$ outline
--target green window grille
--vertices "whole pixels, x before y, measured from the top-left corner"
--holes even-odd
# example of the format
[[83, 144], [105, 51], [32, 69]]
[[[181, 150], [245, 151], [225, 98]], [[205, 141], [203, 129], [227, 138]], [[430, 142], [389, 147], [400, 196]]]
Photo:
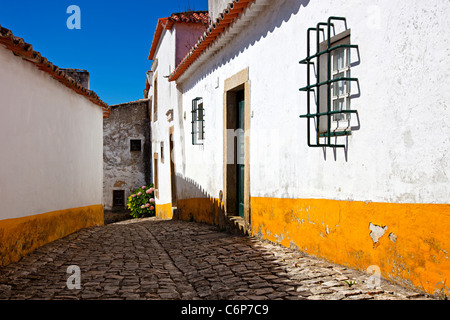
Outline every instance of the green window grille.
[[[309, 147], [322, 147], [343, 148], [347, 147], [342, 144], [332, 144], [332, 137], [344, 136], [351, 135], [350, 125], [344, 130], [331, 127], [333, 122], [351, 121], [351, 114], [357, 114], [357, 110], [350, 110], [350, 90], [352, 82], [358, 82], [358, 79], [350, 76], [344, 69], [346, 63], [348, 71], [350, 68], [350, 49], [358, 49], [358, 46], [348, 43], [340, 43], [336, 44], [332, 43], [332, 36], [331, 31], [335, 29], [334, 21], [344, 21], [349, 40], [350, 35], [345, 18], [332, 16], [325, 22], [319, 22], [315, 28], [309, 28], [307, 32], [307, 57], [299, 62], [307, 66], [307, 85], [299, 90], [307, 93], [307, 114], [299, 116], [307, 119], [307, 139]], [[311, 55], [311, 42], [314, 32], [316, 40], [316, 53]], [[312, 84], [311, 77], [311, 69], [315, 68], [316, 78], [316, 82]], [[315, 141], [311, 141], [311, 129], [313, 125], [315, 129]], [[315, 95], [315, 109], [310, 96]], [[323, 42], [320, 41], [321, 33], [325, 39]], [[320, 69], [325, 67], [327, 70]]]
[[202, 145], [205, 138], [205, 122], [204, 124], [205, 117], [203, 105], [203, 98], [197, 98], [192, 101], [192, 130], [191, 135], [192, 133], [192, 145]]

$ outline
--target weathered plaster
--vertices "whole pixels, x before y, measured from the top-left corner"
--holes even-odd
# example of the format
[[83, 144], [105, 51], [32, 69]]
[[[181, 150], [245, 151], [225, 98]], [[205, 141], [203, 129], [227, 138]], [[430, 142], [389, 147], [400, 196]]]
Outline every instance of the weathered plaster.
[[12, 219], [0, 220], [0, 267], [8, 264], [19, 261], [23, 256], [31, 252], [39, 247], [68, 235], [81, 229], [96, 226], [100, 226], [104, 224], [104, 211], [102, 205], [97, 205], [85, 207], [62, 210], [20, 218]]
[[[126, 103], [110, 107], [112, 108], [110, 118], [104, 120], [104, 169], [103, 192], [103, 202], [106, 210], [111, 210], [113, 202], [113, 190], [124, 190], [126, 199], [137, 188], [148, 184], [152, 181], [151, 177], [150, 146], [150, 131], [148, 102], [146, 99], [134, 102]], [[130, 151], [130, 140], [135, 139], [141, 140], [141, 152]]]

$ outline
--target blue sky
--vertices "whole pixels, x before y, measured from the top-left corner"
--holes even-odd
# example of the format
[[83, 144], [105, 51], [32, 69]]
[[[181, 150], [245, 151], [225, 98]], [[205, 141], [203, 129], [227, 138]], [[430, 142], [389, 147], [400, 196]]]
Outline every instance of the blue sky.
[[[61, 68], [75, 68], [88, 70], [91, 78], [91, 90], [95, 91], [103, 101], [111, 105], [142, 99], [145, 86], [146, 71], [152, 66], [148, 56], [158, 18], [167, 17], [172, 13], [184, 11], [188, 9], [199, 10], [208, 10], [208, 0], [168, 0], [164, 1], [148, 0], [109, 1], [103, 0], [40, 0], [36, 1], [28, 0], [19, 1], [11, 0], [0, 0], [0, 25], [11, 30], [15, 36], [21, 37], [28, 43], [32, 44], [34, 50], [38, 51], [50, 61]], [[77, 5], [81, 10], [81, 29], [68, 30], [67, 21], [71, 15], [67, 13], [67, 8], [71, 5]]]

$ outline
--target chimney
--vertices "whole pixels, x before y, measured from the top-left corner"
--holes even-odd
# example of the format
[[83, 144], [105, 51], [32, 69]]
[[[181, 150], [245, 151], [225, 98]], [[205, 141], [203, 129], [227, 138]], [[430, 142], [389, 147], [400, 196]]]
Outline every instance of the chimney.
[[87, 70], [75, 69], [60, 69], [83, 86], [85, 89], [90, 90], [90, 75], [88, 71]]

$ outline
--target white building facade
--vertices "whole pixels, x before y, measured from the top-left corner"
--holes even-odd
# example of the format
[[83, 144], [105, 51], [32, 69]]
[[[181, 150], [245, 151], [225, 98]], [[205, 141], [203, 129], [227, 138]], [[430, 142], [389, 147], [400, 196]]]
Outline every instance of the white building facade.
[[8, 29], [0, 27], [0, 145], [3, 150], [0, 154], [0, 266], [14, 262], [38, 247], [86, 227], [103, 225], [102, 187], [103, 177], [103, 118], [109, 115], [109, 107], [98, 98], [95, 93], [83, 87], [38, 53], [32, 50], [31, 46], [12, 34]]
[[[251, 234], [345, 265], [363, 270], [376, 265], [384, 278], [431, 293], [449, 290], [442, 284], [449, 276], [450, 224], [448, 147], [450, 134], [448, 104], [449, 98], [449, 39], [446, 35], [450, 10], [447, 1], [373, 1], [369, 4], [363, 1], [285, 1], [242, 0], [230, 2], [218, 15], [216, 8], [224, 5], [219, 0], [214, 5], [216, 19], [185, 58], [173, 69], [162, 58], [158, 59], [158, 69], [168, 71], [164, 86], [169, 87], [173, 129], [172, 149], [165, 143], [163, 148], [173, 161], [159, 168], [159, 204], [177, 206], [179, 218], [219, 224], [221, 215], [226, 217], [241, 215]], [[169, 137], [168, 126], [157, 124], [151, 127], [156, 135]], [[161, 44], [171, 39], [168, 34], [161, 39]]]
[[182, 96], [175, 82], [168, 82], [168, 77], [174, 70], [176, 66], [205, 31], [208, 20], [207, 12], [195, 12], [193, 13], [176, 13], [167, 18], [159, 19], [152, 44], [149, 59], [153, 61], [151, 70], [147, 74], [147, 93], [152, 105], [151, 118], [152, 142], [152, 153], [153, 177], [156, 190], [156, 214], [161, 217], [173, 217], [172, 207], [176, 207], [177, 195], [175, 169], [171, 160], [173, 150], [177, 149], [172, 145], [180, 140], [172, 138], [179, 135], [180, 109]]

